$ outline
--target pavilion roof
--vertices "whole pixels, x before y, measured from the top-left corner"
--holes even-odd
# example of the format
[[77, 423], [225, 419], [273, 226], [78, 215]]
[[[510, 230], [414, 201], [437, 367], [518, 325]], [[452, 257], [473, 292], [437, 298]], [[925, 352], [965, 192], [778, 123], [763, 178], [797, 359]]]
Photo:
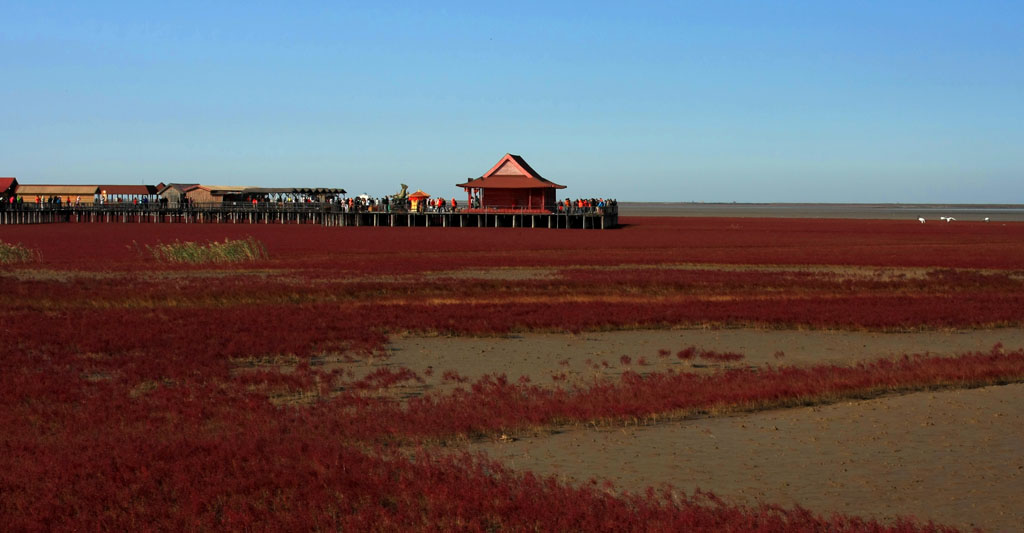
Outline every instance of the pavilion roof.
[[559, 185], [544, 178], [531, 167], [520, 155], [507, 154], [483, 176], [456, 185], [465, 188], [520, 189], [551, 188], [556, 189], [565, 189], [565, 185]]

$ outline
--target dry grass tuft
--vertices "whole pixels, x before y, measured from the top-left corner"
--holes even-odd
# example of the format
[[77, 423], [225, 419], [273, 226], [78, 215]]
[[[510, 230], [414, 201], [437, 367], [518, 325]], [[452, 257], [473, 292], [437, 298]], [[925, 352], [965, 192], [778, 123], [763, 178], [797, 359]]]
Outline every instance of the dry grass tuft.
[[10, 264], [32, 262], [41, 260], [41, 253], [36, 249], [29, 248], [20, 244], [11, 244], [0, 241], [0, 264]]
[[241, 240], [233, 240], [225, 238], [223, 242], [212, 241], [205, 244], [175, 241], [171, 244], [146, 245], [146, 249], [159, 261], [173, 263], [189, 263], [193, 264], [212, 263], [230, 263], [247, 261], [251, 262], [269, 258], [266, 249], [262, 242], [250, 236]]

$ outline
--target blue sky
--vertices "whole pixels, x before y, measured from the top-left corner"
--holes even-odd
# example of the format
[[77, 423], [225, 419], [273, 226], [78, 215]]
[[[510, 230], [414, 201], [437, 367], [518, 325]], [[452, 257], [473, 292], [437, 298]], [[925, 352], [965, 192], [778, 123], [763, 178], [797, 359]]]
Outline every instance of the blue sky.
[[1019, 2], [514, 2], [273, 3], [181, 2], [160, 6], [142, 2], [0, 2], [0, 176], [16, 176], [24, 183], [152, 183], [172, 181], [228, 185], [345, 187], [351, 193], [390, 194], [402, 183], [446, 196], [459, 191], [453, 184], [486, 172], [506, 151], [522, 155], [545, 177], [568, 186], [564, 195], [615, 197], [623, 201], [1024, 203], [1024, 5]]

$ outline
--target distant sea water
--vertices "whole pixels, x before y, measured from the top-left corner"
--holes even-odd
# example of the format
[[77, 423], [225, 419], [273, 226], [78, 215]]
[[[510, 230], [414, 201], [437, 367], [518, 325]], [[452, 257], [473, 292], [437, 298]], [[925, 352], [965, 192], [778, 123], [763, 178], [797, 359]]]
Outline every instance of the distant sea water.
[[842, 204], [820, 203], [759, 203], [619, 202], [619, 215], [623, 217], [642, 216], [719, 217], [814, 218], [883, 219], [890, 220], [916, 220], [920, 217], [930, 221], [942, 222], [938, 217], [952, 217], [957, 221], [983, 221], [987, 216], [992, 222], [1003, 221], [1024, 221], [1024, 204]]

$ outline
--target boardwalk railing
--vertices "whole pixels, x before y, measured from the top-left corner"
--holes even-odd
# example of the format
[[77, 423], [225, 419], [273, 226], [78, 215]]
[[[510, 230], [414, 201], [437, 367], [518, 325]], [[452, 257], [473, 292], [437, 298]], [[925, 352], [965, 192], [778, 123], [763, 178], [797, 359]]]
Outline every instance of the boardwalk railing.
[[430, 208], [408, 211], [401, 207], [356, 204], [351, 207], [344, 203], [239, 202], [174, 204], [160, 203], [115, 203], [74, 205], [50, 203], [3, 204], [0, 208], [0, 224], [83, 223], [177, 223], [320, 224], [326, 226], [380, 226], [499, 227], [603, 229], [618, 227], [618, 206], [575, 208], [565, 211], [554, 211], [509, 207], [442, 209]]

